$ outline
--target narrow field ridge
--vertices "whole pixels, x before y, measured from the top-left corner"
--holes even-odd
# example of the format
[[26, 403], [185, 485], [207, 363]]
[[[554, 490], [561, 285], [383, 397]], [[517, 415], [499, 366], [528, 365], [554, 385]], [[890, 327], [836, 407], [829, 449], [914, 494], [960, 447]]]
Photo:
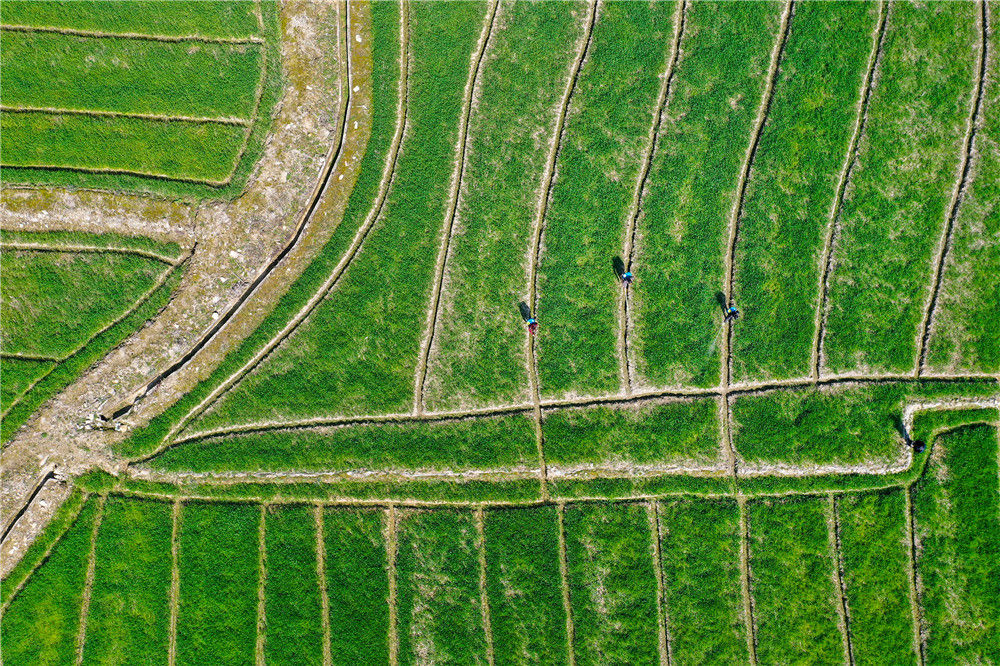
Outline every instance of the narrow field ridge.
[[389, 503], [385, 511], [385, 529], [384, 536], [387, 554], [388, 604], [389, 608], [388, 633], [387, 637], [390, 666], [398, 666], [399, 660], [398, 609], [398, 577], [396, 564], [398, 548], [397, 534], [398, 522], [396, 504]]
[[750, 563], [749, 534], [749, 526], [746, 497], [738, 496], [740, 541], [740, 553], [741, 591], [743, 599], [743, 611], [747, 640], [747, 644], [750, 663], [756, 665], [758, 661], [756, 652], [757, 642], [753, 606], [753, 598]]
[[198, 35], [171, 36], [141, 33], [120, 33], [82, 30], [67, 28], [5, 24], [0, 26], [0, 31], [20, 32], [29, 33], [37, 32], [44, 33], [56, 33], [64, 35], [91, 38], [100, 38], [153, 41], [160, 42], [194, 42], [224, 44], [264, 44], [265, 40], [259, 36], [237, 37], [213, 37]]
[[267, 504], [261, 502], [258, 533], [258, 574], [255, 660], [256, 666], [265, 666], [266, 615], [266, 518]]
[[180, 526], [182, 501], [178, 499], [173, 502], [171, 515], [172, 519], [171, 542], [171, 580], [168, 604], [169, 608], [168, 651], [168, 666], [175, 666], [176, 662], [177, 629], [179, 612], [180, 596], [179, 552]]
[[559, 564], [562, 599], [566, 622], [567, 646], [567, 658], [569, 666], [575, 666], [575, 652], [574, 648], [575, 636], [568, 571], [568, 559], [566, 542], [565, 519], [565, 501], [556, 504], [557, 511], [558, 531]]
[[76, 642], [76, 653], [75, 662], [78, 666], [83, 663], [84, 650], [86, 638], [87, 627], [96, 563], [96, 541], [103, 515], [107, 495], [101, 495], [98, 500], [91, 536], [85, 576]]
[[474, 515], [477, 537], [477, 549], [479, 569], [479, 586], [481, 614], [486, 644], [486, 653], [488, 666], [494, 666], [495, 661], [494, 654], [494, 645], [489, 602], [487, 591], [487, 566], [485, 546], [485, 536], [484, 511], [482, 505], [475, 510]]
[[332, 666], [331, 638], [332, 640], [329, 612], [329, 598], [325, 562], [323, 505], [318, 504], [313, 507], [316, 526], [316, 550], [317, 566], [316, 570], [320, 601], [320, 615], [323, 639], [322, 652], [322, 660], [323, 666]]
[[661, 666], [670, 666], [672, 661], [671, 657], [669, 629], [669, 616], [666, 599], [661, 550], [661, 533], [659, 509], [659, 503], [654, 501], [649, 503], [647, 507], [652, 541], [652, 555], [654, 571], [656, 576], [658, 644], [659, 658]]
[[827, 514], [828, 532], [834, 584], [837, 592], [837, 606], [838, 622], [842, 637], [845, 657], [845, 661], [849, 666], [853, 666], [855, 662], [853, 652], [850, 623], [850, 618], [843, 577], [843, 563], [840, 538], [840, 529], [836, 494], [831, 493], [828, 498]]
[[7, 522], [0, 537], [0, 543], [6, 540], [9, 534], [20, 518], [24, 515], [28, 508], [39, 494], [41, 490], [48, 481], [55, 477], [56, 466], [53, 464], [49, 464], [41, 472], [20, 507]]
[[887, 20], [891, 5], [887, 0], [881, 0], [879, 6], [879, 16], [873, 37], [873, 46], [868, 62], [866, 77], [860, 93], [857, 118], [838, 183], [830, 214], [822, 255], [819, 291], [820, 295], [815, 320], [811, 368], [813, 378], [819, 380], [822, 364], [822, 349], [828, 313], [829, 282], [833, 267], [833, 259], [840, 227], [840, 217], [843, 200], [851, 175], [857, 163], [857, 151], [860, 139], [866, 129], [871, 91], [882, 56]]
[[[671, 50], [665, 71], [661, 76], [662, 80], [656, 104], [656, 112], [650, 128], [646, 148], [637, 178], [626, 229], [623, 253], [626, 270], [630, 272], [635, 258], [635, 240], [637, 221], [642, 211], [642, 203], [653, 156], [655, 152], [663, 120], [670, 95], [686, 21], [687, 0], [680, 0], [674, 15], [674, 33], [671, 45]], [[629, 359], [628, 333], [630, 328], [629, 290], [623, 288], [619, 295], [619, 326], [620, 368], [622, 375], [622, 385], [626, 395], [632, 395], [633, 377], [633, 369]]]
[[449, 198], [449, 205], [445, 218], [437, 261], [425, 333], [421, 342], [421, 348], [415, 375], [414, 414], [422, 414], [424, 407], [424, 385], [426, 380], [428, 361], [438, 321], [442, 287], [447, 265], [455, 219], [460, 201], [466, 166], [469, 123], [476, 91], [479, 86], [484, 55], [490, 44], [500, 0], [491, 0], [476, 49], [471, 58], [469, 75], [464, 94], [456, 152], [455, 169], [452, 176]]
[[988, 10], [986, 0], [979, 0], [979, 10], [980, 45], [978, 69], [963, 146], [962, 159], [948, 213], [946, 218], [933, 268], [932, 284], [922, 318], [916, 363], [914, 371], [915, 376], [920, 376], [926, 369], [928, 343], [941, 285], [944, 268], [950, 250], [955, 223], [968, 186], [975, 140], [979, 126], [982, 122], [982, 103], [988, 53]]
[[907, 487], [905, 491], [905, 519], [907, 539], [908, 571], [909, 593], [912, 616], [913, 638], [913, 646], [914, 652], [920, 666], [924, 666], [926, 659], [925, 634], [923, 624], [923, 616], [916, 563], [918, 546], [915, 530], [912, 500], [912, 487]]
[[217, 124], [241, 126], [248, 126], [252, 125], [252, 120], [235, 117], [209, 117], [128, 112], [44, 107], [23, 107], [4, 105], [0, 105], [0, 112], [11, 113], [35, 113], [57, 115], [80, 115], [98, 117], [123, 118], [146, 120], [161, 122], [183, 122], [203, 124]]
[[137, 248], [109, 246], [96, 246], [72, 244], [42, 244], [4, 241], [0, 243], [0, 249], [37, 252], [64, 253], [95, 253], [130, 254], [159, 261], [170, 266], [174, 266], [186, 259], [191, 254], [190, 250], [179, 256], [172, 257]]

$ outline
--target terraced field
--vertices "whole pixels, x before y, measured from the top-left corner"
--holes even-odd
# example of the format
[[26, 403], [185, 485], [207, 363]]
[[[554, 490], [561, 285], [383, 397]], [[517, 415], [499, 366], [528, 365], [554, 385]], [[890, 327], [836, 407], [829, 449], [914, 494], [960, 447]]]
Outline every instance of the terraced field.
[[[2, 584], [3, 663], [410, 663], [989, 663], [1000, 661], [1000, 329], [1000, 227], [995, 208], [1000, 43], [996, 3], [596, 2], [527, 4], [490, 2], [360, 4], [371, 22], [344, 22], [349, 49], [371, 49], [371, 74], [351, 79], [354, 94], [372, 96], [371, 135], [343, 218], [309, 267], [253, 333], [173, 404], [150, 419], [120, 413], [126, 435], [108, 438], [108, 463], [72, 478], [72, 495]], [[21, 317], [19, 331], [38, 330], [46, 320]], [[47, 294], [53, 313], [73, 294]], [[191, 30], [176, 16], [163, 24]], [[629, 287], [615, 273], [634, 273]]]

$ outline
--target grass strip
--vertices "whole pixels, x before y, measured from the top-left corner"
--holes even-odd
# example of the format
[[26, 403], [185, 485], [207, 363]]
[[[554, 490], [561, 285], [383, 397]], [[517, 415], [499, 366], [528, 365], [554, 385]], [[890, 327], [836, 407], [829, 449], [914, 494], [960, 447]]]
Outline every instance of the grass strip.
[[256, 642], [258, 539], [259, 508], [251, 505], [215, 503], [187, 503], [182, 512], [179, 554], [180, 582], [180, 603], [177, 634], [177, 663], [197, 665], [209, 663], [247, 663], [252, 661]]
[[733, 380], [800, 377], [809, 374], [823, 249], [828, 215], [857, 114], [858, 91], [866, 76], [871, 34], [878, 15], [877, 3], [854, 3], [841, 6], [818, 3], [804, 3], [796, 8], [781, 61], [768, 120], [761, 137], [747, 189], [736, 251], [736, 278], [734, 298], [744, 315], [733, 331]]
[[110, 496], [106, 502], [95, 548], [95, 570], [83, 657], [83, 664], [105, 664], [126, 661], [147, 664], [167, 664], [169, 611], [168, 599], [171, 580], [170, 550], [172, 525], [171, 506], [165, 502]]
[[420, 663], [455, 664], [486, 663], [486, 642], [480, 606], [478, 557], [476, 550], [476, 532], [471, 512], [439, 511], [409, 511], [404, 513], [400, 526], [397, 562], [399, 618], [399, 659], [401, 664]]
[[551, 663], [565, 663], [567, 659], [566, 623], [563, 610], [561, 590], [557, 584], [560, 574], [556, 507], [545, 507], [489, 511], [485, 515], [485, 537], [487, 586], [496, 664]]
[[879, 79], [872, 92], [867, 128], [859, 143], [857, 164], [843, 202], [840, 230], [829, 285], [829, 310], [823, 350], [825, 370], [839, 372], [860, 369], [870, 372], [913, 370], [915, 362], [915, 342], [932, 276], [932, 260], [938, 245], [954, 183], [967, 117], [977, 54], [976, 5], [936, 5], [929, 7], [893, 3], [889, 12]]
[[270, 664], [314, 664], [321, 660], [323, 636], [322, 615], [326, 610], [321, 606], [316, 564], [316, 527], [312, 508], [303, 506], [287, 507], [272, 506], [267, 509], [265, 534], [267, 562], [267, 574], [265, 588], [266, 624], [265, 661]]
[[[117, 250], [135, 250], [172, 258], [175, 261], [181, 258], [182, 252], [181, 248], [177, 243], [157, 240], [144, 236], [129, 236], [111, 232], [107, 233], [92, 233], [72, 231], [33, 231], [27, 232], [0, 228], [0, 244], [34, 244], [51, 247], [57, 247], [61, 245], [84, 246]], [[155, 214], [168, 215], [159, 211]]]
[[0, 411], [5, 412], [25, 393], [30, 389], [32, 385], [52, 370], [55, 365], [54, 361], [27, 360], [7, 357], [2, 357], [0, 363]]
[[619, 282], [613, 269], [613, 259], [621, 253], [629, 205], [649, 129], [655, 117], [660, 74], [664, 71], [673, 34], [674, 3], [641, 4], [620, 2], [604, 2], [594, 27], [592, 40], [570, 104], [543, 233], [538, 284], [538, 371], [542, 395], [615, 391], [619, 388], [619, 357], [616, 351]]
[[799, 663], [829, 663], [842, 660], [844, 655], [836, 608], [838, 592], [834, 586], [833, 565], [829, 550], [824, 498], [756, 501], [749, 505], [750, 559], [751, 585], [754, 603], [758, 658], [763, 664], [783, 661]]

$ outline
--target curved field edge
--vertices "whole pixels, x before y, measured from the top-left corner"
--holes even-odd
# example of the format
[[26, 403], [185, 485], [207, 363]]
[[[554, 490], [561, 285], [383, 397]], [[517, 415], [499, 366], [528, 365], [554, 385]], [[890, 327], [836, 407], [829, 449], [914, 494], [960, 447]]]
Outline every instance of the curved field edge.
[[[372, 23], [376, 36], [372, 41], [372, 121], [371, 136], [361, 161], [361, 171], [347, 204], [342, 221], [315, 258], [279, 300], [271, 312], [254, 332], [229, 353], [213, 373], [149, 423], [135, 430], [132, 436], [116, 446], [116, 453], [127, 458], [138, 457], [155, 449], [175, 424], [179, 422], [219, 385], [236, 372], [287, 325], [321, 287], [348, 249], [358, 230], [362, 225], [379, 188], [385, 162], [389, 154], [396, 122], [395, 115], [399, 66], [398, 3], [372, 3]], [[381, 34], [390, 40], [387, 56], [380, 56], [380, 27], [385, 30]]]
[[63, 170], [23, 169], [15, 167], [0, 166], [0, 178], [6, 187], [64, 187], [72, 189], [91, 189], [121, 192], [136, 192], [161, 197], [189, 200], [228, 200], [239, 196], [243, 191], [263, 151], [277, 105], [281, 97], [284, 78], [282, 67], [281, 47], [282, 37], [278, 3], [270, 0], [262, 0], [260, 6], [264, 30], [266, 60], [262, 77], [263, 85], [257, 103], [255, 118], [243, 148], [224, 183], [215, 185], [162, 177], [133, 175], [120, 173], [88, 173]]

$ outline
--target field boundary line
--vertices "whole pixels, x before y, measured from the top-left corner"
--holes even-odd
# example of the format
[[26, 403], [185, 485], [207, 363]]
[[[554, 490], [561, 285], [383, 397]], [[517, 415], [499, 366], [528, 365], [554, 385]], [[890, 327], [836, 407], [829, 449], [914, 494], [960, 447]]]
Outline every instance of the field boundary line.
[[218, 188], [223, 187], [229, 183], [229, 178], [222, 180], [207, 178], [198, 178], [174, 175], [153, 171], [144, 171], [131, 169], [104, 167], [87, 167], [72, 165], [42, 164], [18, 164], [4, 163], [2, 167], [21, 169], [63, 171], [98, 174], [133, 176], [154, 179], [205, 185]]
[[347, 118], [351, 97], [350, 88], [351, 76], [349, 51], [345, 45], [347, 29], [344, 25], [347, 21], [346, 0], [338, 0], [338, 47], [347, 51], [347, 56], [343, 61], [339, 88], [341, 96], [337, 120], [335, 121], [337, 141], [329, 150], [318, 179], [300, 215], [290, 240], [269, 262], [258, 274], [250, 284], [229, 306], [216, 321], [180, 358], [130, 394], [113, 409], [102, 413], [106, 420], [117, 419], [130, 411], [134, 405], [164, 380], [188, 364], [227, 324], [297, 245], [329, 182], [341, 155], [347, 132]]
[[4, 525], [0, 543], [4, 541], [17, 523], [27, 510], [39, 494], [46, 483], [50, 480], [56, 477], [56, 472], [57, 466], [52, 463], [44, 464], [44, 465], [34, 484], [26, 496], [19, 509], [15, 511], [13, 517]]
[[840, 174], [829, 216], [829, 221], [822, 254], [818, 304], [814, 324], [814, 333], [811, 362], [812, 376], [819, 380], [821, 367], [823, 362], [822, 351], [828, 314], [828, 299], [830, 278], [833, 270], [833, 259], [840, 228], [840, 217], [846, 189], [858, 160], [857, 149], [867, 126], [868, 112], [872, 89], [882, 57], [887, 21], [891, 5], [887, 0], [879, 0], [879, 14], [873, 36], [873, 44], [867, 66], [867, 73], [860, 92], [855, 126]]
[[853, 652], [850, 624], [850, 617], [843, 576], [844, 566], [842, 555], [839, 518], [836, 494], [831, 492], [828, 496], [827, 517], [827, 526], [832, 567], [833, 582], [836, 587], [837, 595], [836, 609], [838, 616], [838, 623], [841, 634], [846, 663], [850, 666], [854, 666], [855, 660]]
[[[375, 224], [381, 217], [396, 165], [396, 160], [406, 124], [408, 84], [407, 68], [409, 55], [408, 40], [401, 43], [401, 71], [399, 113], [396, 130], [377, 199], [365, 220], [356, 233], [352, 243], [328, 278], [291, 320], [248, 361], [216, 387], [208, 396], [192, 409], [177, 423], [173, 426], [155, 450], [131, 461], [141, 462], [154, 457], [167, 448], [188, 423], [206, 410], [224, 394], [241, 380], [261, 362], [304, 321], [338, 283], [352, 261], [361, 250], [364, 243]], [[312, 210], [318, 202], [318, 196], [306, 212], [304, 221], [310, 217]], [[408, 20], [408, 5], [405, 1], [401, 5], [401, 12]], [[321, 185], [324, 190], [332, 170], [332, 163]], [[345, 134], [347, 126], [345, 113], [343, 126]], [[188, 360], [181, 359], [180, 365], [186, 364]]]
[[398, 537], [397, 533], [398, 523], [397, 511], [395, 503], [388, 503], [385, 509], [384, 516], [385, 521], [384, 538], [386, 545], [388, 590], [388, 632], [387, 639], [390, 666], [398, 666], [399, 660], [398, 611], [398, 576], [396, 563], [398, 551]]
[[[55, 363], [55, 365], [34, 381], [13, 401], [0, 412], [0, 418], [6, 416], [20, 401], [26, 395], [64, 363], [85, 350], [95, 339], [121, 323], [141, 308], [157, 293], [163, 288], [168, 281], [190, 257], [190, 252], [186, 257], [165, 269], [151, 287], [136, 300], [132, 306], [106, 325], [98, 330], [76, 348]], [[106, 357], [120, 342], [106, 352]], [[133, 330], [126, 338], [135, 333]], [[149, 318], [154, 318], [158, 312]]]
[[[420, 416], [407, 413], [318, 417], [294, 421], [275, 421], [244, 424], [197, 432], [177, 438], [153, 454], [131, 462], [143, 462], [174, 446], [194, 441], [232, 435], [269, 431], [389, 423], [452, 421], [476, 418], [482, 418], [530, 412], [535, 408], [531, 402], [513, 405], [503, 405], [458, 411], [426, 412]], [[869, 375], [848, 373], [839, 375], [828, 375], [817, 380], [807, 377], [736, 384], [730, 385], [729, 396], [758, 395], [781, 390], [845, 384], [877, 384], [902, 382], [935, 381], [961, 383], [979, 381], [998, 381], [996, 376], [991, 374], [927, 374], [915, 379], [911, 373], [899, 374]], [[682, 401], [703, 398], [717, 398], [723, 396], [720, 387], [707, 388], [677, 388], [655, 389], [634, 393], [632, 397], [615, 394], [544, 400], [538, 405], [542, 411], [610, 405], [625, 405], [659, 401]]]
[[[538, 303], [538, 270], [544, 226], [555, 178], [557, 162], [565, 132], [565, 121], [582, 66], [591, 46], [594, 27], [602, 0], [590, 0], [590, 7], [576, 56], [571, 66], [565, 89], [560, 103], [549, 153], [543, 174], [538, 203], [533, 222], [533, 230], [528, 269], [529, 300], [532, 316], [537, 315]], [[536, 351], [536, 337], [526, 329], [526, 355], [533, 408], [537, 452], [539, 457], [541, 494], [544, 499], [549, 495], [544, 446], [538, 365]]]
[[[637, 223], [642, 210], [642, 203], [653, 157], [655, 153], [680, 53], [680, 46], [686, 22], [687, 0], [680, 0], [675, 10], [674, 23], [674, 32], [671, 42], [671, 48], [664, 73], [660, 75], [662, 80], [656, 103], [654, 116], [648, 134], [647, 144], [637, 177], [625, 232], [623, 256], [626, 271], [631, 271], [635, 252], [635, 240]], [[619, 313], [618, 341], [620, 348], [620, 361], [621, 383], [627, 396], [632, 394], [634, 368], [629, 359], [629, 342], [630, 314], [629, 301], [630, 291], [626, 286], [620, 290], [618, 299]]]
[[99, 117], [136, 119], [160, 122], [183, 122], [195, 124], [217, 124], [243, 126], [252, 125], [252, 120], [245, 119], [233, 116], [225, 117], [210, 117], [133, 112], [45, 107], [32, 107], [0, 105], [0, 112], [9, 113], [60, 115], [77, 115]]
[[671, 648], [669, 632], [669, 617], [666, 598], [661, 548], [661, 534], [659, 502], [652, 501], [647, 504], [647, 510], [652, 541], [652, 557], [656, 578], [658, 645], [659, 658], [661, 666], [671, 666]]
[[926, 655], [925, 634], [924, 630], [917, 567], [917, 537], [915, 531], [915, 521], [913, 513], [912, 496], [912, 485], [903, 489], [905, 500], [906, 526], [907, 543], [909, 595], [912, 615], [913, 639], [913, 650], [920, 666], [924, 666], [926, 662]]
[[261, 45], [266, 43], [265, 39], [258, 35], [243, 37], [214, 37], [202, 35], [182, 35], [174, 36], [143, 33], [94, 31], [59, 27], [6, 24], [0, 26], [0, 31], [28, 33], [53, 33], [76, 37], [150, 41], [174, 43], [179, 42], [198, 42], [228, 45], [233, 44], [252, 44]]
[[[3, 241], [0, 244], [0, 249], [19, 251], [57, 253], [91, 253], [130, 254], [158, 261], [169, 266], [175, 266], [184, 261], [191, 251], [184, 252], [178, 256], [171, 257], [154, 252], [137, 248], [132, 248], [121, 246], [106, 246], [66, 244], [44, 244]], [[12, 354], [4, 353], [6, 357]]]
[[[736, 194], [729, 218], [724, 287], [726, 307], [732, 306], [736, 267], [736, 251], [739, 235], [739, 222], [743, 212], [748, 182], [765, 123], [770, 110], [781, 61], [789, 32], [794, 8], [794, 0], [787, 0], [772, 50], [765, 84], [751, 136], [738, 178]], [[720, 351], [722, 369], [720, 416], [723, 445], [731, 464], [731, 475], [736, 478], [738, 455], [732, 442], [731, 420], [729, 395], [732, 370], [732, 349], [733, 321], [728, 319], [723, 322], [723, 344]]]
[[989, 39], [988, 12], [985, 0], [979, 0], [979, 18], [980, 41], [978, 69], [978, 75], [975, 79], [966, 132], [963, 142], [962, 157], [949, 208], [942, 231], [936, 258], [933, 264], [932, 281], [920, 325], [914, 374], [919, 377], [926, 368], [928, 343], [946, 263], [951, 247], [955, 225], [961, 205], [967, 191], [975, 141], [982, 118], [984, 83], [986, 77]]
[[258, 575], [256, 621], [255, 662], [257, 666], [266, 666], [265, 655], [266, 625], [266, 514], [268, 505], [261, 502], [258, 532]]
[[474, 512], [475, 525], [477, 534], [477, 547], [479, 570], [479, 587], [481, 616], [486, 644], [486, 657], [488, 666], [494, 666], [495, 661], [494, 652], [494, 645], [489, 600], [487, 590], [487, 563], [485, 545], [485, 520], [483, 507], [479, 506]]
[[757, 653], [757, 640], [754, 616], [750, 558], [750, 546], [749, 519], [747, 507], [747, 498], [741, 494], [736, 496], [739, 512], [740, 547], [739, 566], [741, 574], [741, 594], [743, 602], [743, 612], [746, 632], [748, 655], [751, 664], [755, 666], [758, 662]]
[[460, 201], [467, 162], [469, 125], [477, 88], [482, 88], [481, 76], [485, 54], [492, 40], [495, 21], [500, 0], [491, 0], [486, 13], [476, 49], [471, 55], [468, 77], [464, 93], [456, 149], [456, 153], [449, 195], [449, 203], [441, 233], [441, 239], [432, 286], [432, 292], [415, 375], [414, 401], [413, 414], [422, 414], [424, 407], [424, 389], [430, 356], [438, 321], [441, 296], [454, 227]]
[[0, 352], [0, 359], [7, 359], [25, 361], [44, 363], [47, 362], [52, 362], [59, 363], [62, 359], [52, 356], [44, 356], [40, 355], [24, 354], [13, 352]]
[[569, 666], [575, 666], [576, 662], [574, 645], [575, 641], [575, 633], [569, 580], [565, 522], [565, 501], [561, 501], [556, 504], [558, 531], [558, 541], [561, 593], [565, 617], [565, 624], [567, 639], [567, 662]]
[[315, 504], [313, 509], [316, 526], [316, 554], [317, 558], [316, 573], [320, 596], [321, 625], [323, 638], [322, 655], [322, 666], [332, 666], [332, 648], [331, 644], [332, 636], [329, 614], [329, 599], [325, 561], [326, 557], [325, 548], [323, 508], [322, 504]]
[[180, 600], [179, 540], [182, 505], [182, 500], [178, 498], [173, 503], [171, 513], [171, 580], [168, 601], [169, 614], [168, 635], [168, 666], [175, 666], [177, 649], [177, 630]]
[[91, 534], [85, 577], [85, 582], [83, 587], [76, 644], [75, 664], [79, 665], [83, 663], [84, 652], [89, 612], [96, 566], [96, 543], [99, 530], [102, 521], [107, 495], [100, 495], [97, 504]]

